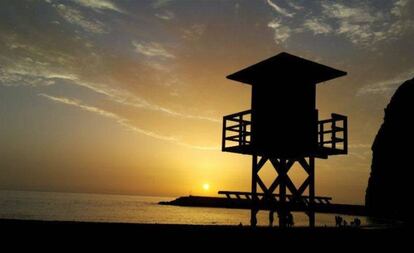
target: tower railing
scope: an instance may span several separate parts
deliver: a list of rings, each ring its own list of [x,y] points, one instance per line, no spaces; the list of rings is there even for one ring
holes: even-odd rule
[[[348,150],[348,136],[347,121],[347,117],[339,114],[331,113],[331,119],[322,120],[318,121],[318,145],[321,150],[327,152],[328,155],[341,154],[347,154]]]
[[[318,126],[318,132],[316,133],[318,137],[318,155],[322,157],[330,155],[347,154],[348,150],[348,140],[347,117],[339,114],[332,113],[330,119],[321,120],[317,122]],[[223,118],[222,147],[222,151],[249,154],[251,140],[251,110],[244,111],[225,116]]]
[[[242,148],[251,144],[251,110],[247,110],[229,115],[223,117],[223,123],[222,150],[225,151],[229,148],[236,147]]]

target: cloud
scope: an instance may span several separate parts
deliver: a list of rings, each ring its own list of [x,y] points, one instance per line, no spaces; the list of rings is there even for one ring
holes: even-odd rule
[[[292,30],[289,26],[284,25],[279,19],[275,19],[268,23],[268,27],[273,29],[274,31],[274,39],[277,44],[283,43],[284,42],[291,36]]]
[[[57,97],[42,93],[39,93],[38,95],[46,98],[55,102],[56,102],[72,106],[77,107],[85,111],[94,113],[104,117],[114,119],[116,122],[130,130],[158,139],[169,141],[177,141],[177,138],[175,137],[160,135],[153,132],[142,129],[132,125],[129,120],[118,115],[114,113],[92,106],[84,104],[79,100],[75,99],[72,99],[64,97]]]
[[[276,12],[286,17],[293,17],[294,15],[294,13],[291,13],[284,9],[280,7],[276,4],[270,0],[267,0],[267,4],[273,8]]]
[[[353,144],[349,144],[348,147],[350,149],[370,149],[372,145],[373,144],[360,143],[357,143]]]
[[[80,27],[86,31],[93,33],[99,34],[108,33],[108,30],[102,22],[95,20],[90,20],[84,17],[79,10],[73,8],[62,4],[57,4],[56,7],[58,14],[69,23],[80,26]]]
[[[358,90],[357,95],[358,96],[365,95],[386,94],[390,94],[396,90],[400,84],[414,77],[414,69],[411,69],[396,76],[392,78],[380,81],[370,84],[364,86]]]
[[[304,27],[312,31],[313,31],[314,34],[328,34],[332,32],[332,28],[329,24],[321,22],[320,20],[316,18],[311,18],[313,19],[309,19],[305,20],[304,25]]]
[[[344,19],[352,23],[365,23],[374,22],[381,18],[381,13],[373,14],[371,9],[365,6],[352,7],[346,6],[342,4],[330,2],[322,2],[323,13],[329,17],[343,20]]]
[[[152,4],[152,7],[155,9],[161,8],[168,5],[169,3],[173,1],[174,0],[154,0]]]
[[[167,21],[172,19],[176,16],[175,15],[172,11],[165,10],[165,11],[158,13],[155,14],[155,16],[163,20],[167,20]]]
[[[348,39],[354,44],[367,48],[376,49],[375,45],[379,42],[395,40],[402,36],[406,31],[414,27],[414,23],[410,16],[405,17],[402,13],[408,2],[404,0],[398,0],[394,2],[392,7],[389,12],[382,10],[381,11],[377,10],[373,7],[367,5],[361,4],[353,6],[347,6],[343,4],[329,2],[327,1],[322,3],[323,14],[328,18],[332,19],[339,26],[335,31],[336,34],[345,36]]]
[[[408,0],[399,0],[395,1],[392,9],[391,10],[391,14],[392,14],[398,17],[401,17],[404,9],[407,5],[408,4]]]
[[[134,125],[127,119],[115,113],[107,111],[97,107],[85,104],[81,100],[64,97],[59,97],[50,95],[43,93],[39,93],[38,95],[46,98],[52,101],[63,104],[79,108],[85,111],[97,114],[104,117],[115,120],[119,124],[127,129],[137,133],[157,139],[174,143],[175,144],[183,146],[190,148],[204,150],[219,150],[219,148],[217,147],[202,146],[194,145],[179,141],[178,137],[171,136],[167,136],[155,133],[151,131],[140,128]]]
[[[132,44],[134,48],[135,52],[150,57],[174,58],[176,57],[166,49],[159,43],[155,42],[143,43],[145,42],[139,42],[133,41]]]
[[[303,10],[304,8],[304,7],[297,4],[290,0],[286,2],[288,3],[287,4],[291,7],[296,10]]]
[[[52,52],[48,55],[32,46],[23,44],[13,41],[7,41],[3,44],[10,49],[10,55],[9,57],[5,55],[1,56],[0,81],[0,85],[17,87],[21,86],[40,87],[54,84],[56,79],[62,78],[66,76],[63,72],[59,71],[59,63],[66,61],[60,58],[62,56]],[[21,55],[22,52],[26,52],[26,54]]]
[[[29,72],[23,69],[0,69],[0,84],[11,87],[27,86],[34,87],[38,87],[47,86],[55,84],[56,79],[61,79],[65,77],[62,75],[53,73],[45,71],[46,72],[41,72],[34,70],[33,72]]]
[[[173,117],[196,120],[203,120],[217,123],[221,121],[215,118],[197,115],[188,114],[169,109],[169,108],[150,102],[144,98],[136,95],[126,90],[118,88],[112,83],[107,84],[102,82],[97,82],[86,80],[77,74],[65,72],[59,68],[55,69],[48,65],[41,62],[38,63],[30,58],[26,58],[21,61],[14,59],[14,63],[0,69],[0,84],[7,86],[20,86],[41,87],[55,84],[59,81],[65,81],[77,86],[83,87],[105,96],[109,98],[112,101],[120,104],[137,108],[155,111],[166,114]]]
[[[328,17],[336,21],[339,27],[335,32],[340,35],[343,35],[349,39],[352,43],[364,46],[369,46],[378,41],[386,39],[383,32],[381,32],[383,28],[382,24],[384,21],[384,14],[380,12],[376,12],[365,5],[349,7],[342,4],[329,2],[322,2],[323,13]],[[381,26],[377,23],[381,23]]]
[[[123,13],[123,11],[117,7],[114,3],[108,0],[73,0],[77,3],[85,7],[92,8],[92,9],[97,11],[102,10],[111,10],[116,12]]]
[[[267,4],[271,6],[277,13],[281,14],[278,18],[274,19],[268,23],[268,26],[274,30],[274,41],[278,44],[284,43],[295,34],[306,32],[311,32],[315,35],[330,35],[345,39],[358,47],[376,51],[380,42],[387,43],[400,39],[405,34],[414,29],[414,21],[409,11],[408,12],[410,2],[406,0],[395,0],[389,9],[379,8],[374,5],[369,5],[363,1],[361,2],[345,2],[339,3],[332,1],[323,1],[315,3],[317,8],[304,8],[290,1],[285,1],[290,10],[283,9],[273,1],[267,0]],[[300,11],[301,15],[296,15],[295,11]]]
[[[198,40],[204,33],[206,29],[206,25],[202,24],[194,24],[187,28],[182,30],[183,36],[182,34],[182,38],[187,40],[194,41]]]

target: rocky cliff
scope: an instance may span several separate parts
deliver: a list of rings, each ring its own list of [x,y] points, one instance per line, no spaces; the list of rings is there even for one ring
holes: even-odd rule
[[[411,179],[414,169],[414,78],[403,83],[397,90],[385,110],[384,122],[381,126],[372,146],[373,157],[372,159],[371,172],[366,193],[366,206],[368,210],[372,215],[376,216],[393,218],[412,222],[414,199],[413,191],[414,187],[414,177]]]

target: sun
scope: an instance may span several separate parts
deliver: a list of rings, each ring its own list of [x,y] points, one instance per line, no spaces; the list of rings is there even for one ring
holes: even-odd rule
[[[210,185],[208,183],[204,183],[202,186],[205,191],[208,191],[210,189]]]

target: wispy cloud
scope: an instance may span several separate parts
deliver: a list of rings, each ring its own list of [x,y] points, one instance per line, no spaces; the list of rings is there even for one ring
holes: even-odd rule
[[[38,95],[46,98],[52,101],[63,104],[79,108],[85,111],[97,114],[104,117],[115,120],[119,124],[131,131],[151,137],[157,139],[174,143],[175,144],[183,146],[190,148],[204,150],[218,150],[218,147],[211,146],[200,146],[182,142],[177,137],[173,136],[169,136],[158,134],[154,132],[135,126],[130,120],[117,114],[94,106],[88,105],[79,100],[65,97],[59,97],[50,95],[43,93],[39,93]]]
[[[382,14],[378,13],[374,14],[373,11],[366,6],[360,5],[362,6],[356,6],[352,7],[337,3],[327,1],[322,3],[323,12],[326,16],[339,19],[345,19],[349,22],[354,23],[360,23],[373,22],[381,18]]]
[[[373,144],[359,143],[350,143],[348,146],[348,148],[353,149],[370,149],[372,145]]]
[[[367,48],[376,49],[375,45],[379,42],[386,41],[391,41],[401,36],[409,29],[414,27],[414,23],[411,17],[405,17],[402,15],[404,7],[407,5],[408,1],[402,0],[398,0],[393,3],[393,7],[389,11],[383,10],[379,11],[367,5],[362,4],[351,6],[326,1],[322,3],[323,14],[328,18],[332,19],[338,24],[338,28],[335,31],[336,34],[345,36],[347,38],[354,44]]]
[[[315,34],[328,34],[332,32],[332,28],[329,24],[322,22],[320,19],[314,18],[310,19],[305,20],[304,25],[304,27],[308,29],[314,33]]]
[[[6,69],[0,69],[0,84],[4,86],[16,87],[21,86],[39,87],[52,85],[55,84],[56,79],[65,79],[65,76],[60,74],[46,71],[44,72],[40,72],[36,70],[30,72],[24,69],[10,69],[4,68]]]
[[[273,29],[274,31],[274,39],[277,44],[283,43],[284,42],[291,36],[292,30],[289,26],[283,24],[283,22],[279,19],[275,19],[268,23],[268,27]]]
[[[77,25],[79,26],[86,31],[93,33],[99,34],[108,33],[108,30],[103,23],[97,20],[92,20],[85,17],[84,17],[80,11],[76,9],[62,4],[57,4],[56,7],[57,11],[61,17],[71,24]]]
[[[42,93],[39,93],[39,95],[55,102],[56,102],[72,106],[77,107],[85,111],[98,114],[98,115],[113,119],[118,123],[123,126],[138,133],[142,134],[158,139],[170,141],[177,141],[176,137],[160,135],[150,131],[139,128],[131,124],[129,120],[114,113],[92,106],[82,103],[80,100],[63,97],[57,97]]]
[[[204,33],[206,29],[206,25],[202,24],[194,24],[187,28],[186,28],[182,30],[183,32],[182,38],[187,40],[194,41],[199,39]]]
[[[175,15],[172,11],[166,10],[163,11],[159,13],[156,13],[155,16],[163,20],[167,20],[165,21],[172,20],[175,16]]]
[[[322,1],[318,3],[320,12],[300,6],[291,1],[285,1],[286,9],[279,6],[275,1],[267,0],[267,4],[280,15],[268,23],[268,27],[272,28],[275,32],[274,39],[277,44],[284,43],[295,34],[306,32],[311,32],[315,35],[329,35],[348,40],[353,44],[361,48],[372,50],[376,50],[380,42],[390,42],[398,39],[408,32],[414,30],[414,20],[409,12],[406,11],[410,2],[406,0],[394,0],[389,9],[380,9],[363,1],[361,2],[347,1],[339,3],[331,1]],[[294,15],[300,12],[301,15]]]
[[[203,120],[213,122],[220,122],[219,119],[200,115],[194,115],[176,111],[149,101],[142,97],[132,93],[127,90],[119,88],[116,84],[92,81],[87,80],[81,76],[73,73],[63,71],[59,68],[53,68],[48,64],[42,62],[38,63],[29,58],[22,59],[24,60],[14,62],[10,66],[6,66],[0,69],[0,84],[6,86],[24,86],[39,87],[56,84],[58,82],[65,81],[73,85],[74,85],[86,88],[92,91],[105,96],[114,102],[124,105],[142,109],[150,110],[166,114],[170,116],[184,119]]]
[[[303,10],[304,8],[305,7],[301,6],[298,4],[290,0],[291,1],[287,1],[288,5],[291,7],[296,10]]]
[[[401,17],[405,7],[406,7],[409,1],[407,0],[397,0],[397,2],[396,0],[392,9],[391,8],[391,13],[396,16]]]
[[[134,48],[135,52],[150,57],[174,58],[176,56],[171,53],[163,46],[160,43],[156,42],[147,42],[149,43],[144,42],[140,42],[132,41],[132,44]]]
[[[343,4],[328,2],[323,2],[322,4],[323,12],[327,17],[332,19],[340,26],[335,30],[336,34],[343,35],[349,39],[352,43],[364,46],[369,46],[376,42],[384,39],[383,28],[379,26],[377,28],[377,22],[384,23],[384,14],[380,12],[377,12],[364,5],[356,6],[347,6]]]
[[[166,6],[171,2],[174,0],[154,0],[152,4],[152,7],[155,9],[161,8]]]
[[[398,87],[400,85],[404,82],[410,79],[414,78],[414,69],[409,70],[389,79],[379,81],[374,83],[368,84],[359,89],[357,93],[358,96],[364,95],[381,94],[389,94],[395,91]]]
[[[294,13],[289,12],[283,8],[280,7],[276,4],[270,0],[267,0],[267,4],[273,8],[276,12],[286,17],[293,17],[294,15]]]
[[[13,56],[7,57],[5,56],[1,57],[0,80],[0,85],[7,86],[15,86],[13,87],[21,86],[40,87],[54,84],[56,79],[65,78],[66,74],[58,70],[58,66],[60,62],[64,62],[67,60],[61,59],[58,55],[51,52],[51,56],[47,56],[42,52],[31,46],[15,42],[6,42],[5,46],[10,48]],[[23,51],[27,51],[28,55],[23,56],[18,55]],[[51,61],[48,60],[52,57]]]
[[[108,0],[72,0],[79,4],[85,7],[91,8],[98,11],[103,10],[110,10],[115,11],[121,13],[123,13],[123,11],[112,2]]]

